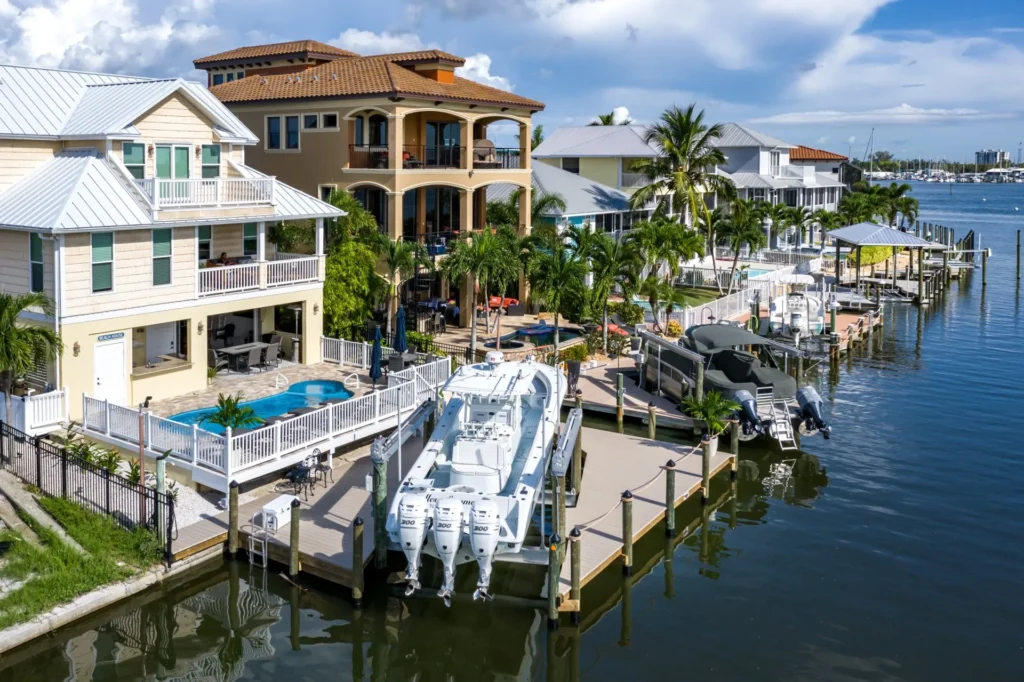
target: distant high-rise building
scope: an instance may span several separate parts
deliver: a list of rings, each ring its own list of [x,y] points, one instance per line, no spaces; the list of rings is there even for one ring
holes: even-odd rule
[[[1009,164],[1011,160],[1009,152],[1004,150],[987,150],[989,149],[976,152],[976,165],[981,166],[1000,166],[1005,164]]]

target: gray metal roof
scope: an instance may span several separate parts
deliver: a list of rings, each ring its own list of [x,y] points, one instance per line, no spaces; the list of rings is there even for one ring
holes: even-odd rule
[[[750,147],[795,148],[796,146],[738,124],[734,123],[722,123],[723,135],[714,143],[719,147]]]
[[[286,220],[316,218],[331,218],[345,216],[345,212],[304,192],[283,183],[277,179],[274,193],[275,205],[275,220]],[[240,175],[251,178],[268,177],[267,175],[247,166],[230,162]]]
[[[545,138],[541,145],[531,152],[533,157],[625,157],[652,158],[658,155],[658,150],[644,142],[645,128],[640,126],[584,126],[558,128]]]
[[[808,189],[834,187],[844,187],[843,183],[839,182],[829,175],[819,173],[815,174],[815,183],[807,184],[801,177],[788,173],[784,176],[778,177],[766,174],[746,172],[729,173],[718,167],[717,173],[731,180],[738,189],[774,189],[803,188]]]
[[[889,227],[870,222],[864,222],[833,230],[828,233],[828,237],[849,244],[857,246],[890,246],[908,248],[930,247],[932,243],[917,237],[912,234]]]
[[[532,165],[532,186],[535,192],[561,195],[566,202],[566,211],[548,214],[553,217],[572,216],[629,211],[629,195],[619,190],[588,179],[542,162]],[[487,186],[487,201],[504,200],[519,187],[506,182]]]
[[[0,66],[0,137],[70,137],[137,136],[138,132],[132,124],[136,119],[175,92],[181,92],[209,116],[221,138],[226,141],[256,144],[258,140],[252,132],[201,84],[175,79],[154,80],[150,79],[13,66]]]

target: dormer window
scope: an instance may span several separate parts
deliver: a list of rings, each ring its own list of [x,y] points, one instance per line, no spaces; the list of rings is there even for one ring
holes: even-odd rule
[[[224,74],[214,74],[212,77],[212,83],[214,86],[224,84]]]

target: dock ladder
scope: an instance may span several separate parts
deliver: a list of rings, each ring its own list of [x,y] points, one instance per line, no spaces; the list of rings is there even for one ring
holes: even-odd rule
[[[249,561],[251,566],[257,565],[265,569],[267,566],[268,548],[268,530],[265,524],[265,515],[261,509],[253,514],[250,523],[252,530],[248,538],[248,551]],[[259,523],[257,523],[257,517],[259,517]]]
[[[764,418],[770,419],[772,432],[778,443],[781,450],[786,451],[797,450],[798,448],[789,414],[789,407],[784,399],[775,399],[772,387],[758,387],[756,397],[758,414]]]

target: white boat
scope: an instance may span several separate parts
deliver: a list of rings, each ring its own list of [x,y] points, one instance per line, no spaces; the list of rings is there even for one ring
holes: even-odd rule
[[[825,326],[825,318],[826,310],[823,299],[807,291],[807,287],[815,283],[812,276],[800,274],[793,274],[780,277],[778,282],[790,285],[786,293],[771,300],[769,321],[771,333],[794,337],[798,332],[801,336],[823,333]]]
[[[521,552],[542,491],[567,384],[554,367],[531,360],[504,363],[501,351],[491,351],[484,363],[460,367],[441,388],[445,405],[435,429],[398,490],[386,521],[391,548],[403,551],[408,563],[405,576],[408,595],[419,589],[419,570],[423,553],[439,558],[444,567],[444,578],[439,594],[449,604],[457,565],[475,561],[479,564],[479,578],[474,598],[488,599],[492,564],[496,556]]]

